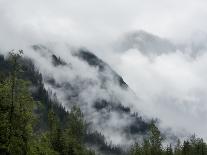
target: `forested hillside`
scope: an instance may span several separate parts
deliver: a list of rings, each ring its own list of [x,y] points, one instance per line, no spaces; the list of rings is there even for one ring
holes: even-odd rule
[[[7,61],[5,61],[3,56],[1,56],[1,66],[0,105],[1,136],[0,150],[1,154],[21,155],[34,154],[95,154],[86,148],[83,143],[83,138],[85,131],[85,124],[82,113],[78,107],[73,107],[69,113],[64,110],[59,103],[50,100],[49,93],[45,90],[41,80],[41,75],[34,69],[32,64],[28,61],[21,59],[21,53],[17,54],[11,53]],[[36,86],[37,90],[32,90],[32,84]],[[22,61],[27,64],[26,65],[21,62]]]
[[[7,58],[0,56],[0,154],[5,155],[87,155],[104,154],[108,155],[112,154],[117,155],[125,154],[132,155],[207,155],[207,144],[201,139],[193,136],[188,140],[182,142],[178,139],[177,144],[164,144],[164,136],[158,129],[154,120],[147,126],[148,131],[145,137],[129,148],[122,148],[119,146],[115,146],[112,144],[107,144],[104,135],[98,132],[91,132],[85,119],[83,114],[77,105],[73,106],[69,112],[58,102],[56,94],[52,92],[48,92],[44,87],[41,74],[34,66],[33,62],[29,59],[24,57],[21,50],[17,53],[11,52]],[[55,58],[55,64],[58,65],[58,58]],[[83,54],[81,58],[86,58]]]

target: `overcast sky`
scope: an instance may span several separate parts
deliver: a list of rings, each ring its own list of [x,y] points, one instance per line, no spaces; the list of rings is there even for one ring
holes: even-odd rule
[[[157,57],[152,61],[136,49],[130,49],[123,53],[119,54],[111,46],[121,38],[124,34],[141,29],[160,37],[167,38],[173,42],[188,44],[198,39],[204,45],[206,41],[207,25],[207,0],[115,0],[34,0],[0,0],[0,49],[4,51],[15,48],[23,48],[32,44],[52,42],[62,42],[67,43],[73,46],[84,46],[90,49],[115,68],[117,72],[121,74],[140,99],[143,99],[143,104],[139,103],[136,107],[141,109],[147,115],[160,118],[164,122],[165,126],[173,127],[179,130],[190,128],[188,132],[195,132],[207,139],[207,125],[202,121],[207,121],[207,66],[207,58],[206,54],[199,56],[196,60],[192,60],[182,52],[176,51],[170,54],[164,54]]]
[[[46,41],[51,40],[58,40],[62,39],[70,42],[74,42],[78,44],[98,44],[98,41],[102,41],[106,42],[116,38],[126,32],[134,30],[143,29],[147,31],[163,37],[174,38],[178,39],[179,38],[185,39],[197,31],[202,31],[206,32],[207,22],[206,23],[207,8],[206,10],[207,1],[203,0],[155,0],[107,0],[103,1],[99,0],[74,0],[76,1],[68,0],[43,0],[0,0],[0,20],[1,27],[0,31],[3,36],[11,40],[15,39],[15,35],[19,39],[29,41],[39,40],[41,39]],[[97,42],[93,43],[95,39]]]

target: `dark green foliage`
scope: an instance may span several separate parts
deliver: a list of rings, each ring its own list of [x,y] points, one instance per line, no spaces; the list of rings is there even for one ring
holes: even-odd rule
[[[28,154],[28,153],[30,149],[29,143],[30,139],[32,136],[33,108],[34,102],[32,98],[29,93],[27,85],[24,81],[17,79],[17,74],[19,70],[18,59],[20,58],[20,54],[16,54],[12,53],[10,55],[10,59],[12,66],[12,70],[10,78],[9,78],[3,82],[0,83],[0,119],[0,131],[1,129],[0,135],[1,133],[0,149],[2,154],[9,154],[24,155]]]
[[[85,132],[85,125],[82,113],[78,107],[73,107],[70,113],[66,112],[64,108],[58,103],[54,96],[54,100],[50,100],[50,94],[44,88],[41,75],[35,69],[31,61],[22,59],[20,53],[17,54],[11,53],[8,60],[4,60],[4,57],[0,56],[0,63],[4,69],[0,71],[1,78],[0,85],[0,154],[11,155],[83,155],[94,155],[93,151],[89,150],[84,146],[83,139]],[[36,91],[32,91],[32,95],[28,88],[35,88]]]
[[[166,155],[173,155],[173,150],[171,145],[169,146],[167,146],[166,151]]]
[[[61,137],[65,137],[66,126],[69,127],[69,113],[61,105],[56,99],[56,95],[49,92],[44,88],[44,85],[42,80],[42,76],[34,66],[32,60],[23,58],[21,57],[18,62],[21,67],[21,71],[17,73],[17,78],[22,79],[29,82],[29,86],[32,98],[35,100],[33,111],[36,119],[35,119],[33,127],[34,133],[33,140],[30,144],[34,146],[32,150],[34,153],[33,154],[44,154],[53,154],[50,152],[57,152],[52,148],[51,141],[49,134],[49,117],[51,110],[55,114],[58,133],[61,135],[57,141],[61,141],[61,147],[58,148],[64,150],[61,148],[67,144],[63,143]],[[11,60],[9,61],[0,55],[0,75],[5,78],[1,78],[0,81],[1,83],[5,81],[9,76],[12,70]],[[105,143],[105,139],[100,143],[102,148],[106,150],[111,147]],[[5,94],[1,93],[6,99],[10,99]],[[2,123],[2,127],[0,130],[6,130]],[[83,140],[86,136],[87,138],[87,133],[84,132],[84,136]],[[88,151],[89,154],[94,154],[93,151]],[[83,143],[89,143],[89,141],[84,140]],[[83,131],[85,132],[86,128],[85,126]],[[85,149],[85,148],[82,143],[82,148]],[[53,100],[50,99],[52,95]],[[1,116],[3,121],[5,119]],[[3,139],[6,134],[1,138]],[[71,146],[67,147],[71,149]],[[70,140],[73,141],[75,140]],[[108,149],[111,150],[113,149]]]
[[[156,126],[154,121],[152,121],[150,126],[150,130],[148,136],[149,134],[148,138],[146,138],[144,139],[142,144],[141,145],[138,143],[135,144],[132,149],[131,152],[132,155],[161,155],[162,153],[162,143],[163,139],[160,132]]]
[[[143,140],[142,144],[136,143],[132,147],[130,153],[132,155],[207,155],[207,144],[202,140],[204,139],[196,138],[194,134],[189,140],[184,141],[182,145],[181,144],[180,140],[177,141],[177,143],[173,149],[172,145],[168,145],[167,147],[163,147],[162,144],[162,137],[160,136],[160,132],[156,126],[154,125],[156,124],[152,124],[151,130],[149,136],[149,138]]]
[[[96,147],[98,151],[104,154],[108,154],[119,155],[125,154],[125,153],[120,147],[111,145],[112,144],[107,144],[107,143],[104,136],[101,133],[97,132],[89,132],[85,134],[84,138],[85,144],[86,142],[89,146],[94,147]]]
[[[3,151],[4,153],[8,151],[9,132],[10,128],[9,116],[10,106],[8,103],[10,102],[11,95],[10,94],[10,86],[9,82],[5,82],[0,84],[0,150],[1,154]]]
[[[57,152],[61,155],[90,155],[95,153],[91,151],[86,149],[83,142],[83,137],[85,133],[85,126],[82,113],[81,112],[79,108],[75,107],[74,106],[71,110],[71,111],[68,116],[67,124],[65,128],[61,128],[59,124],[59,122],[54,112],[51,110],[48,115],[49,129],[49,131],[47,135],[51,145],[52,149]]]
[[[156,126],[154,121],[153,120],[150,127],[149,140],[151,148],[151,154],[155,155],[159,155],[161,154],[162,146],[163,137],[162,137],[160,132],[158,128]]]

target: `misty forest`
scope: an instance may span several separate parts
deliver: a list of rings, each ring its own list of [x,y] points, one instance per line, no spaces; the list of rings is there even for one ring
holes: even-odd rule
[[[136,120],[128,129],[130,134],[141,133],[145,135],[142,140],[137,141],[129,147],[124,149],[119,145],[114,145],[106,141],[104,135],[97,131],[91,131],[89,122],[86,121],[82,112],[78,105],[79,104],[73,104],[69,112],[58,101],[56,95],[45,89],[41,74],[35,67],[31,60],[23,57],[23,51],[19,50],[15,54],[12,50],[6,58],[2,55],[0,57],[0,75],[1,79],[0,92],[0,114],[1,120],[0,126],[1,132],[0,151],[2,155],[34,155],[38,154],[43,155],[94,155],[94,154],[141,155],[203,155],[207,154],[207,145],[202,138],[198,138],[193,134],[190,138],[181,143],[178,137],[174,147],[172,144],[163,144],[165,136],[161,133],[156,125],[156,120],[151,120],[144,123],[141,117],[136,114],[129,115]],[[101,110],[110,104],[105,101],[99,101],[94,105],[97,110]],[[51,55],[53,66],[66,64],[54,55]],[[130,114],[130,108],[117,105],[111,109],[116,108],[123,113]]]
[[[76,0],[46,1],[38,0],[0,0],[0,155],[207,155],[207,28],[207,1],[201,0],[185,0],[181,1],[175,0],[164,1],[142,0],[137,1],[127,0],[120,1],[116,0],[106,1],[90,0],[86,1]]]

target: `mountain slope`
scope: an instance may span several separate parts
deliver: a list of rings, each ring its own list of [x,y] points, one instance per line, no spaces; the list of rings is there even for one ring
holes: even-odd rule
[[[40,55],[42,60],[40,61],[34,58],[33,59],[36,64],[41,63],[44,61],[48,64],[40,67],[39,65],[40,71],[43,75],[43,80],[47,89],[56,94],[57,98],[68,111],[73,104],[78,104],[83,112],[88,122],[91,129],[102,133],[108,142],[112,141],[112,143],[120,145],[124,144],[125,145],[131,144],[134,140],[140,138],[140,135],[145,135],[148,130],[148,123],[142,119],[139,115],[131,111],[132,102],[136,102],[136,97],[121,77],[108,65],[99,58],[89,51],[85,49],[81,49],[70,51],[68,48],[67,57],[61,57],[58,53],[58,49],[53,50],[41,45],[35,45],[35,49],[33,45],[34,52]],[[48,66],[45,69],[44,66]]]

